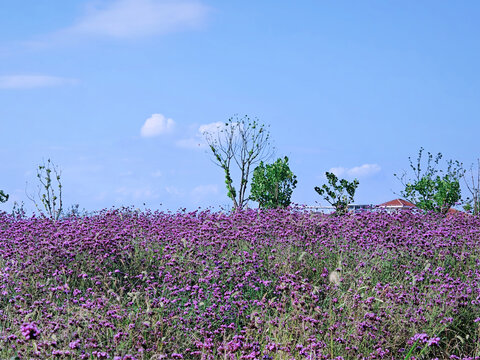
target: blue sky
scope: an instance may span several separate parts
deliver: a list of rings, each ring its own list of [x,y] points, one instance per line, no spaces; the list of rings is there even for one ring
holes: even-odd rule
[[[334,168],[341,177],[360,179],[356,202],[373,204],[391,200],[402,187],[392,174],[408,169],[408,156],[415,158],[420,147],[462,162],[468,167],[478,156],[480,78],[479,3],[475,1],[316,1],[110,0],[25,0],[0,3],[0,157],[0,187],[12,196],[0,209],[10,210],[15,200],[33,208],[25,193],[36,192],[35,166],[49,158],[62,169],[65,206],[77,203],[88,210],[130,205],[165,210],[228,205],[222,170],[214,165],[207,148],[201,146],[200,127],[227,119],[235,114],[248,115],[268,125],[276,148],[275,158],[287,155],[299,182],[291,200],[297,203],[327,205],[312,189],[325,181],[324,173]],[[147,121],[153,126],[141,132]]]

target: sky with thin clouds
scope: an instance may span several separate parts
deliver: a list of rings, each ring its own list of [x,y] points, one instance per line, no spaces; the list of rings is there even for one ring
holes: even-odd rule
[[[299,181],[291,199],[297,204],[327,205],[313,189],[326,181],[326,170],[351,180],[359,178],[356,203],[376,204],[397,198],[402,186],[393,174],[409,169],[408,157],[415,159],[421,146],[433,153],[442,152],[445,159],[460,160],[468,168],[480,155],[478,151],[480,83],[479,2],[427,1],[416,2],[356,1],[302,1],[138,0],[7,1],[0,4],[0,156],[0,186],[11,198],[0,210],[10,211],[15,202],[24,202],[27,209],[34,208],[28,197],[37,194],[36,167],[49,157],[61,170],[65,207],[76,204],[88,210],[127,206],[165,210],[229,207],[222,170],[214,162],[204,138],[205,131],[216,132],[229,117],[247,115],[268,125],[276,151],[271,161],[286,155]]]

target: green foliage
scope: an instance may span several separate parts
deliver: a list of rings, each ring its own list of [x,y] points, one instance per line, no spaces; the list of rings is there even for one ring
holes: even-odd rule
[[[284,159],[279,158],[272,164],[264,164],[263,161],[254,169],[252,181],[250,199],[258,202],[260,208],[285,208],[289,206],[292,193],[297,183],[296,177],[290,169],[288,165],[288,157],[285,156]]]
[[[0,190],[0,203],[4,203],[4,202],[8,201],[9,197],[9,195],[4,193],[3,190]]]
[[[234,203],[235,205],[236,201],[236,190],[233,184],[233,181],[231,176],[230,167],[230,159],[224,159],[214,145],[210,145],[210,148],[214,156],[217,163],[224,170],[225,176],[225,182],[227,190],[227,195]]]
[[[321,196],[330,204],[335,207],[335,211],[336,215],[342,215],[346,213],[348,209],[348,204],[353,202],[354,198],[355,192],[360,182],[355,178],[351,183],[345,179],[341,179],[339,180],[335,174],[326,171],[326,175],[329,185],[323,183],[322,187],[315,187],[315,191]]]
[[[451,160],[447,161],[447,170],[445,171],[437,168],[442,157],[442,153],[438,153],[435,157],[428,151],[426,168],[423,172],[422,157],[424,149],[420,148],[416,164],[413,163],[409,156],[410,167],[414,174],[413,178],[407,179],[406,172],[401,176],[395,175],[402,183],[405,189],[401,191],[401,195],[421,209],[429,211],[434,211],[445,215],[451,207],[461,200],[460,178],[462,178],[465,172],[460,162]]]
[[[461,199],[460,191],[460,185],[458,179],[452,179],[450,176],[446,175],[443,177],[437,176],[434,178],[430,178],[426,176],[422,177],[419,181],[412,184],[408,182],[402,194],[404,196],[411,201],[411,200],[415,199],[418,207],[425,210],[434,211],[445,214],[450,208]]]
[[[471,203],[470,202],[466,202],[463,206],[464,211],[468,213],[473,213],[473,207]]]
[[[37,177],[40,183],[38,187],[38,197],[42,206],[35,200],[33,196],[28,196],[30,200],[34,203],[38,211],[53,220],[57,220],[61,217],[63,209],[62,194],[61,173],[57,166],[55,166],[49,158],[45,164],[38,166],[37,173]],[[56,181],[56,186],[53,185],[52,181]]]

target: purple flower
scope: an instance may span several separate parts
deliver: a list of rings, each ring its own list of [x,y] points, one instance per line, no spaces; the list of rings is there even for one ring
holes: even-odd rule
[[[76,339],[78,340],[75,340],[69,343],[69,347],[72,349],[74,349],[78,348],[81,342],[80,339]]]
[[[99,359],[105,359],[109,358],[109,356],[107,352],[94,351],[93,350],[92,355]]]
[[[35,323],[26,323],[21,326],[21,331],[25,339],[29,340],[36,339],[40,334],[40,332]]]
[[[428,340],[428,335],[424,333],[417,333],[410,339],[412,343],[417,341],[422,343],[426,343]]]

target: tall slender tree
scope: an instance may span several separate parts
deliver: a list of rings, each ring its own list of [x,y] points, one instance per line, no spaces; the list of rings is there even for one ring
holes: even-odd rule
[[[62,192],[61,173],[60,169],[48,158],[47,163],[38,166],[37,171],[37,177],[40,183],[37,194],[40,202],[36,201],[34,196],[26,195],[34,204],[38,211],[47,217],[53,220],[57,220],[61,217],[63,210]],[[55,182],[57,186],[53,186]]]
[[[465,210],[470,211],[475,215],[480,215],[480,159],[477,159],[477,167],[475,172],[473,164],[470,168],[469,176],[464,175],[465,186],[466,184],[467,189],[470,193],[470,197],[466,198],[466,203],[464,207]]]
[[[234,116],[213,130],[205,131],[203,134],[210,149],[213,155],[213,161],[224,171],[226,188],[228,197],[232,200],[234,210],[243,209],[246,205],[248,201],[246,194],[247,185],[252,168],[261,161],[269,158],[273,153],[273,148],[270,141],[270,134],[266,125],[259,123],[258,119],[250,119],[247,115],[241,118]],[[235,168],[238,170],[239,178],[235,184],[234,180],[234,172]]]

